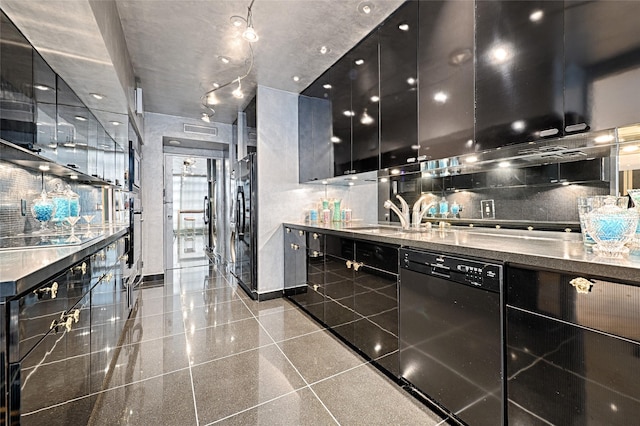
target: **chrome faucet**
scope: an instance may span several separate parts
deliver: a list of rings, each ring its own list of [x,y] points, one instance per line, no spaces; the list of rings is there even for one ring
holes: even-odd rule
[[[433,202],[426,204],[423,202],[428,198],[432,196],[428,194],[424,194],[413,204],[412,225],[415,228],[419,228],[421,224],[422,219],[431,207],[436,204],[435,197]]]
[[[384,203],[384,208],[390,209],[396,213],[400,219],[402,229],[410,229],[410,216],[409,207],[405,200],[399,195],[396,195],[396,197],[400,202],[402,207],[402,211],[390,200],[386,200]]]

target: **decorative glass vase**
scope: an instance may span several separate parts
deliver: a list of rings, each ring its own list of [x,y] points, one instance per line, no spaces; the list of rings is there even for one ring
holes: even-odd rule
[[[587,231],[596,244],[593,249],[596,254],[603,257],[620,257],[628,253],[629,249],[624,245],[631,240],[635,234],[638,222],[638,212],[632,209],[624,209],[616,205],[616,197],[607,197],[602,206],[593,210],[587,214],[586,221]]]
[[[40,222],[40,230],[37,232],[44,233],[48,231],[48,223],[54,215],[55,211],[55,206],[53,200],[48,196],[46,191],[43,189],[39,197],[34,200],[31,207],[31,212],[33,216],[36,220]]]

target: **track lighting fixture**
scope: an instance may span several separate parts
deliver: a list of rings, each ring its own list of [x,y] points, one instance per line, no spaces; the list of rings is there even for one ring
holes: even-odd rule
[[[212,89],[203,94],[201,98],[201,105],[211,113],[202,113],[202,120],[208,122],[215,113],[211,105],[217,105],[223,98],[215,95],[215,93],[237,82],[237,87],[231,93],[235,99],[244,99],[244,94],[241,85],[241,81],[249,75],[253,67],[254,57],[252,43],[258,41],[259,37],[253,26],[252,13],[252,6],[256,0],[251,0],[247,10],[247,15],[246,19],[238,15],[231,16],[230,21],[234,27],[239,28],[246,24],[246,27],[242,34],[242,38],[248,42],[249,52],[249,58],[244,62],[249,64],[247,71],[243,74],[232,80],[222,84],[214,83]],[[223,57],[218,57],[222,60]]]

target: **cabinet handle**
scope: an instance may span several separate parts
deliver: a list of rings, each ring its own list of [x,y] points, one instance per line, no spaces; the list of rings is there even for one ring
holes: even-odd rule
[[[540,137],[546,137],[555,135],[559,133],[559,130],[556,128],[551,128],[549,129],[548,129],[540,131]]]
[[[297,244],[292,244],[291,247],[294,250],[299,250],[300,246]]]
[[[63,311],[60,316],[60,320],[53,320],[50,326],[50,330],[54,330],[55,333],[58,333],[60,327],[64,326],[67,332],[70,332],[73,324],[79,321],[80,312],[77,308],[72,312],[67,313]]]
[[[128,255],[126,254],[122,255],[118,258],[121,261],[127,261],[128,259]]]
[[[319,238],[319,234],[315,233],[313,233],[313,239],[316,240]]]
[[[575,288],[577,293],[588,294],[591,290],[593,283],[585,278],[579,277],[570,281],[570,284]]]
[[[318,257],[319,253],[319,252],[314,250],[313,252],[312,250],[312,257]]]
[[[299,231],[299,235],[302,236],[304,235],[304,231],[300,230]]]
[[[355,263],[351,261],[346,261],[346,267],[349,269],[351,269],[352,265]]]
[[[355,262],[354,261],[353,266],[354,270],[357,271],[363,266],[364,266],[364,263],[362,262],[359,263]]]
[[[291,231],[291,229],[287,227],[286,229],[286,233],[290,233]]]
[[[57,296],[58,288],[59,286],[57,282],[55,282],[50,286],[52,287],[47,287],[39,289],[33,291],[34,294],[37,294],[39,300],[40,299],[42,298],[44,294],[50,293],[51,295],[51,299],[55,299]]]

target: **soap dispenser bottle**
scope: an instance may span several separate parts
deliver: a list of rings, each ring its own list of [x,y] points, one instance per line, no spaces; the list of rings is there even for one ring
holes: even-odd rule
[[[440,199],[439,206],[439,212],[441,217],[446,218],[448,214],[449,209],[449,205],[448,202],[444,196]]]

